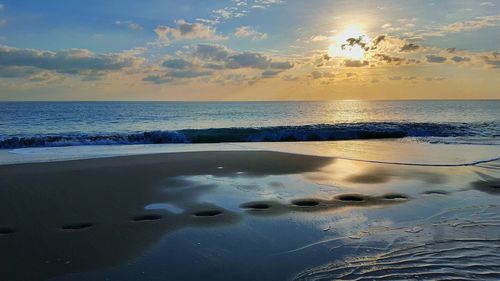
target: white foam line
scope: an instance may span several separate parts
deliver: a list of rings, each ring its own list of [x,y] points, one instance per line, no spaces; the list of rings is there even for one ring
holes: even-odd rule
[[[475,166],[480,164],[492,162],[500,160],[500,157],[493,158],[485,160],[481,160],[473,162],[466,163],[450,164],[436,164],[418,163],[396,162],[385,161],[369,160],[352,158],[340,157],[334,157],[332,158],[354,161],[371,163],[384,164],[400,165],[409,166],[416,166],[437,167],[456,167],[471,166]]]

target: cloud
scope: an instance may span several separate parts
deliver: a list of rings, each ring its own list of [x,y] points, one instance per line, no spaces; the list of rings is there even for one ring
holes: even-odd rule
[[[444,36],[449,33],[467,32],[489,27],[496,27],[500,26],[500,15],[492,15],[486,16],[477,17],[473,19],[469,20],[455,22],[444,26],[430,29],[419,34],[420,37],[440,37]]]
[[[115,25],[120,26],[125,26],[129,29],[133,31],[139,31],[143,29],[143,27],[139,24],[135,23],[131,21],[121,21],[117,20],[119,21],[115,21]]]
[[[30,76],[41,71],[40,69],[32,67],[20,66],[6,66],[4,67],[0,67],[0,77],[3,78],[21,78],[25,77]]]
[[[255,9],[266,9],[273,5],[284,3],[286,2],[282,0],[255,0],[253,5],[251,7]]]
[[[187,82],[189,78],[195,78],[212,75],[213,71],[209,70],[197,69],[184,69],[180,70],[176,68],[175,70],[171,70],[166,73],[161,74],[149,75],[143,78],[142,80],[147,82],[151,82],[155,84],[158,84]]]
[[[372,49],[376,48],[378,45],[380,43],[385,40],[386,36],[387,35],[380,35],[376,37],[373,41]]]
[[[202,39],[216,41],[225,39],[223,36],[217,35],[215,29],[200,23],[189,23],[182,19],[175,21],[176,27],[165,26],[161,25],[156,27],[154,30],[157,36],[157,42],[162,45],[169,45],[172,39],[173,40]]]
[[[434,81],[441,81],[447,79],[444,77],[428,77],[424,78],[424,79],[429,82]]]
[[[180,58],[175,58],[177,59],[170,59],[163,62],[162,64],[164,67],[176,69],[185,69],[189,68],[193,66],[193,63],[184,59]]]
[[[335,76],[335,74],[330,72],[326,72],[315,71],[311,72],[311,76],[313,79],[328,78],[334,78]]]
[[[400,50],[401,51],[405,52],[406,51],[414,51],[420,48],[421,47],[417,45],[412,43],[408,43],[404,45],[403,45]]]
[[[426,58],[428,62],[433,63],[442,63],[446,61],[447,59],[446,57],[434,55],[426,55]]]
[[[236,18],[245,16],[246,12],[247,11],[242,11],[237,7],[225,7],[225,8],[214,10],[212,12],[216,20],[216,21],[232,19],[232,18]]]
[[[480,3],[480,6],[487,7],[492,7],[496,6],[494,3],[490,2],[484,2]]]
[[[194,55],[200,58],[205,59],[211,59],[217,61],[221,61],[228,57],[230,52],[230,50],[224,46],[220,45],[204,44],[198,44],[195,48]]]
[[[160,84],[172,82],[176,79],[170,78],[172,77],[167,77],[163,75],[149,75],[145,77],[142,80],[146,82],[151,82],[155,84]]]
[[[292,63],[288,61],[280,61],[282,62],[276,61],[272,61],[269,66],[270,68],[279,69],[289,69],[293,67],[293,63]]]
[[[285,70],[293,67],[293,63],[286,61],[275,61],[263,54],[254,52],[235,52],[221,45],[198,44],[195,48],[193,55],[199,58],[212,61],[208,63],[215,63],[216,68],[234,69],[245,68],[267,69],[268,68]]]
[[[500,68],[500,53],[498,52],[493,52],[491,56],[482,56],[482,58],[485,64],[494,68]]]
[[[163,69],[159,69],[155,67],[151,68],[152,73],[143,78],[143,81],[159,84],[170,83],[187,83],[192,78],[204,77],[202,81],[208,82],[209,81],[219,84],[231,83],[232,84],[246,82],[252,84],[256,82],[260,79],[264,79],[276,77],[280,73],[289,69],[295,65],[291,62],[286,60],[277,60],[267,55],[256,52],[239,52],[229,49],[223,45],[209,44],[198,44],[193,46],[192,51],[188,53],[178,53],[179,57],[169,58],[161,63]],[[253,79],[238,79],[230,81],[224,81],[224,77],[239,77],[253,72]],[[261,72],[256,73],[257,70]]]
[[[312,36],[309,40],[312,42],[320,42],[324,41],[329,40],[329,37],[322,35],[315,35],[317,36]]]
[[[414,76],[405,76],[407,77],[401,76],[392,76],[387,78],[390,80],[396,81],[407,80],[414,80],[418,77]]]
[[[314,79],[318,79],[322,77],[322,73],[319,71],[315,71],[311,72],[311,77]]]
[[[470,61],[470,58],[466,57],[458,56],[454,56],[450,59],[453,61],[457,63],[461,62],[465,62]]]
[[[275,70],[266,70],[261,73],[261,77],[264,78],[272,78],[277,76],[280,72],[281,71]]]
[[[262,40],[267,38],[267,34],[262,32],[259,32],[248,26],[243,26],[236,28],[236,29],[234,33],[235,36],[241,38],[250,38],[254,40]]]
[[[393,63],[398,64],[402,63],[405,59],[400,57],[390,56],[391,55],[381,54],[378,53],[373,55],[373,57],[379,61],[387,63]]]
[[[360,67],[367,66],[369,64],[368,61],[354,60],[353,60],[347,59],[349,60],[344,60],[344,66],[349,67]]]
[[[47,84],[56,83],[62,82],[66,78],[64,77],[56,74],[52,72],[47,71],[43,71],[36,74],[28,78],[28,81],[33,82],[42,82]]]
[[[135,57],[121,54],[96,54],[84,49],[73,49],[63,50],[55,52],[30,49],[22,49],[0,45],[0,67],[31,67],[40,69],[49,70],[69,74],[83,74],[90,71],[108,71],[119,70],[123,68],[130,67],[141,62],[141,60]]]
[[[369,51],[368,42],[363,41],[366,39],[362,36],[357,37],[359,38],[350,38],[346,39],[347,44],[342,44],[341,47],[343,49],[357,45],[364,49],[365,51]]]
[[[268,68],[271,62],[268,57],[259,53],[241,53],[228,56],[226,62],[226,66],[229,68],[257,68],[261,69]]]
[[[400,76],[395,76],[387,78],[390,80],[394,80],[399,81],[397,80],[402,80],[402,77]]]

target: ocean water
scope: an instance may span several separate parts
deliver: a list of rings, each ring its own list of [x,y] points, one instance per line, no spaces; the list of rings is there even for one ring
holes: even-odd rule
[[[396,138],[435,143],[500,144],[500,100],[483,101],[344,101],[322,102],[6,102],[0,103],[0,148],[42,147],[59,146],[170,143],[200,143],[286,141],[306,141]]]

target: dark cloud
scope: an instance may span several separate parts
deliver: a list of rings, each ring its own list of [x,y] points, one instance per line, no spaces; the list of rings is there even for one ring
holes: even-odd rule
[[[311,76],[313,79],[326,78],[334,78],[335,76],[335,74],[330,72],[322,71],[324,72],[317,71],[313,71],[312,73],[311,71]]]
[[[311,72],[311,77],[314,79],[318,79],[322,77],[322,73],[319,71],[315,71]]]
[[[277,76],[280,72],[281,71],[275,70],[266,70],[261,73],[261,77],[264,78],[272,78]]]
[[[279,69],[289,69],[293,67],[293,63],[286,61],[282,62],[271,62],[270,67],[270,68]]]
[[[169,83],[174,81],[174,79],[170,77],[166,77],[162,75],[150,75],[145,77],[141,80],[148,82],[151,82],[155,84],[160,84]]]
[[[192,69],[188,70],[179,70],[171,71],[166,74],[167,77],[180,78],[193,78],[203,76],[211,75],[213,72],[212,70],[203,70]]]
[[[426,57],[428,62],[433,63],[442,63],[446,61],[447,59],[446,57],[434,55],[427,55]]]
[[[262,71],[260,76],[255,76],[252,80],[254,82],[261,78],[269,78],[277,76],[281,72],[293,67],[293,63],[286,61],[275,61],[269,57],[263,54],[255,52],[237,52],[229,49],[222,45],[210,44],[199,44],[194,47],[192,54],[197,59],[192,61],[182,58],[172,58],[163,62],[161,65],[167,68],[167,72],[154,75],[149,75],[142,80],[158,84],[176,82],[187,82],[187,78],[194,78],[212,75],[215,71],[220,70],[251,69],[258,69]],[[230,83],[236,83],[248,81],[239,79],[226,82]],[[227,83],[220,80],[214,80],[215,83]]]
[[[406,51],[414,51],[420,48],[420,46],[412,43],[408,43],[404,45],[403,45],[400,50],[401,51],[405,52]]]
[[[226,64],[227,67],[232,69],[237,68],[253,68],[264,69],[269,67],[272,61],[267,57],[261,54],[257,53],[242,53],[233,55],[227,57]]]
[[[224,69],[225,67],[224,65],[213,63],[207,63],[203,65],[203,68],[218,70]]]
[[[205,64],[208,65],[213,69],[225,69],[223,68],[232,69],[247,68],[266,69],[289,69],[293,67],[293,63],[286,61],[275,61],[263,54],[254,52],[247,52],[241,53],[232,51],[223,46],[219,45],[200,44],[196,46],[193,55],[199,58],[211,61]]]
[[[346,39],[347,44],[342,44],[341,47],[343,49],[357,45],[366,50],[367,51],[369,50],[368,43],[364,41],[364,37],[362,36],[361,36],[357,38],[350,38]]]
[[[349,67],[360,67],[367,66],[369,64],[368,61],[354,60],[344,60],[344,66]]]
[[[390,56],[385,54],[374,54],[374,58],[380,61],[387,63],[392,63],[399,64],[404,61],[404,58]]]
[[[6,67],[0,67],[0,77],[5,78],[21,78],[33,75],[41,71],[40,69],[32,67],[9,66],[8,66]]]
[[[217,61],[221,61],[228,57],[229,55],[229,49],[221,45],[201,44],[199,44],[195,46],[194,55],[200,58],[213,60]]]
[[[160,84],[185,81],[185,79],[192,78],[196,78],[206,76],[213,74],[213,70],[193,69],[174,69],[176,70],[171,70],[164,74],[150,75],[143,78],[143,81],[150,82],[157,84]]]
[[[485,63],[490,66],[494,68],[500,68],[500,55],[498,52],[494,52],[493,54],[492,52],[492,57],[487,56],[483,56],[482,58],[484,62]]]
[[[171,59],[164,61],[162,65],[165,67],[169,68],[178,69],[185,69],[193,67],[193,63],[184,59],[178,58],[176,59]]]
[[[457,63],[462,62],[466,62],[470,61],[470,58],[466,57],[458,56],[454,56],[450,59],[453,61]]]
[[[130,56],[115,54],[95,54],[87,50],[79,49],[75,49],[63,50],[55,52],[34,50],[32,49],[22,49],[4,46],[0,46],[0,67],[10,67],[14,66],[21,67],[32,67],[46,70],[50,70],[68,74],[81,74],[90,71],[106,71],[119,70],[126,67],[132,66],[137,59]]]
[[[372,45],[372,49],[375,49],[378,45],[381,42],[385,40],[386,36],[384,35],[380,35],[376,37],[373,41]]]
[[[415,80],[416,78],[416,76],[405,76],[407,77],[401,76],[392,76],[387,78],[390,80],[394,80],[396,81],[403,80]]]

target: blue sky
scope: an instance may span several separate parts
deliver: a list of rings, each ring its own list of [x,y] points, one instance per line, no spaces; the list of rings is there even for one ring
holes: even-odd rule
[[[500,94],[493,83],[484,83],[497,77],[500,66],[500,1],[330,1],[240,0],[218,1],[95,1],[24,1],[0,0],[0,100],[29,99],[88,99],[235,100],[262,99],[429,98],[500,98]],[[225,53],[223,58],[199,51],[207,44],[213,52]]]

